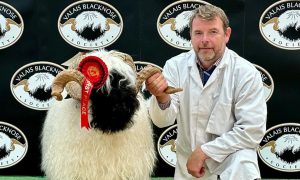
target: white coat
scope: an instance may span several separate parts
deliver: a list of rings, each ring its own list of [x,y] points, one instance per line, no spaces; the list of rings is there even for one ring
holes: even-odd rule
[[[170,105],[166,110],[161,110],[158,105],[156,98],[152,97],[150,101],[149,113],[154,124],[159,127],[165,127],[174,124],[175,120],[177,121],[177,136],[176,145],[177,163],[175,173],[175,180],[188,180],[196,179],[189,175],[186,169],[186,163],[189,156],[196,147],[200,146],[204,152],[210,159],[206,160],[207,174],[211,173],[220,175],[222,180],[252,180],[260,177],[257,159],[256,149],[262,138],[266,130],[266,122],[267,110],[264,95],[263,85],[259,71],[256,70],[255,66],[235,53],[231,49],[226,48],[222,59],[204,86],[203,86],[198,69],[196,65],[196,57],[193,50],[174,57],[167,61],[163,69],[163,73],[170,86],[183,88],[183,92],[181,92],[171,95],[172,100]],[[211,176],[203,179],[216,179],[216,176]]]

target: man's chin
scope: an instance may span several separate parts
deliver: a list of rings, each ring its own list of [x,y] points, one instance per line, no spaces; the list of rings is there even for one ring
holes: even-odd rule
[[[198,53],[198,57],[201,61],[205,62],[209,62],[213,61],[214,57],[213,55],[204,55],[206,56],[200,55]]]

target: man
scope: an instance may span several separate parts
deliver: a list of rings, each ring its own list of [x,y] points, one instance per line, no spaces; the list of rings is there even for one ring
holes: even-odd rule
[[[260,74],[252,64],[226,47],[230,37],[231,31],[227,17],[223,10],[213,5],[204,5],[196,9],[190,21],[190,33],[193,50],[174,57],[167,61],[163,70],[163,74],[157,72],[146,81],[146,87],[153,95],[150,100],[150,107],[149,112],[154,124],[161,128],[174,124],[176,119],[178,131],[176,145],[177,162],[175,172],[175,180],[192,180],[197,179],[214,180],[218,179],[225,180],[252,180],[260,178],[260,174],[257,159],[256,149],[266,130],[266,120],[267,112],[262,81]],[[183,88],[183,92],[170,95],[163,92],[168,85]]]

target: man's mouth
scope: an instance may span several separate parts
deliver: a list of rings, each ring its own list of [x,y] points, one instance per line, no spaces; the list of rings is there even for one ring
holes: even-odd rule
[[[200,48],[200,51],[208,51],[214,49],[212,48]]]

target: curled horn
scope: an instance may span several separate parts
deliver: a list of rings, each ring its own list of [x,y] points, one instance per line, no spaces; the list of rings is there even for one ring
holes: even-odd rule
[[[71,24],[71,29],[72,31],[76,31],[76,23],[75,18],[71,18],[68,20],[63,24],[60,26],[64,26],[68,24]]]
[[[17,140],[13,138],[12,140],[11,138],[12,142],[12,150],[16,149],[15,148],[15,144],[17,144],[23,147],[24,147],[26,146]]]
[[[160,73],[161,72],[159,68],[149,65],[146,66],[146,67],[137,74],[137,80],[136,82],[137,92],[139,91],[144,81],[153,75],[158,72]],[[171,94],[182,91],[182,88],[173,88],[175,87],[168,86],[165,90],[164,92],[168,94]]]
[[[273,28],[275,31],[278,31],[279,27],[278,28],[279,21],[278,17],[275,17],[271,19],[264,24],[262,24],[263,27],[268,26],[266,25],[274,23]]]
[[[110,24],[113,24],[117,26],[121,26],[115,22],[115,21],[110,18],[107,18],[106,21],[105,25],[106,24],[105,30],[108,31],[110,28]]]
[[[259,149],[261,150],[265,148],[265,147],[269,147],[270,145],[271,149],[271,152],[274,153],[275,153],[276,141],[272,140],[273,141],[270,141],[263,146],[260,146]]]
[[[171,30],[174,31],[176,30],[175,22],[175,18],[171,18],[169,19],[162,24],[160,24],[160,28],[161,27],[167,24],[171,24]]]
[[[64,88],[68,82],[73,81],[74,81],[81,85],[82,84],[84,79],[84,75],[80,72],[77,70],[72,69],[68,69],[68,70],[61,71],[55,78],[52,84],[52,91],[51,95],[55,97],[57,100],[61,101],[63,98],[61,94],[63,92]]]
[[[11,24],[15,25],[20,28],[21,26],[21,24],[19,24],[12,20],[13,19],[6,18],[6,30],[9,31],[11,27],[10,26]]]
[[[27,92],[29,91],[29,87],[27,86],[29,86],[28,81],[27,79],[23,79],[23,80],[19,82],[15,85],[13,87],[15,88],[21,85],[24,85],[24,91]]]

